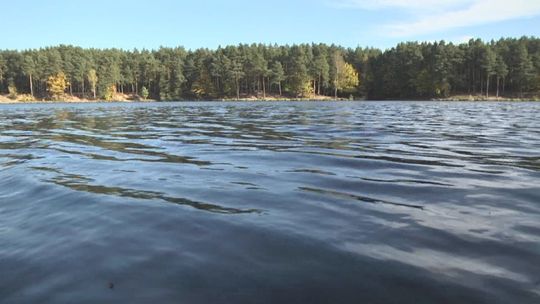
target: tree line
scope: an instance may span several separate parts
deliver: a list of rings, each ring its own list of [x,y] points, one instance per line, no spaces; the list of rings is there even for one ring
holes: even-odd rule
[[[293,97],[312,97],[318,95],[338,97],[361,97],[373,99],[390,99],[437,98],[460,94],[527,97],[540,93],[540,39],[534,37],[504,38],[497,41],[484,42],[479,39],[471,39],[468,43],[456,44],[441,42],[405,42],[386,50],[371,48],[346,48],[335,45],[319,44],[279,45],[245,44],[208,49],[187,50],[181,47],[173,48],[162,47],[156,50],[86,49],[67,45],[27,50],[0,50],[0,94],[27,94],[33,98],[60,98],[63,94],[93,99],[112,99],[116,92],[160,100],[185,100],[280,96]]]

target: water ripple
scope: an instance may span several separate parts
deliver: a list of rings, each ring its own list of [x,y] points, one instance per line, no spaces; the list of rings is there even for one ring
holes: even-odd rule
[[[540,104],[536,103],[319,102],[279,103],[187,103],[3,105],[0,115],[0,244],[0,303],[14,303],[86,303],[107,302],[130,303],[165,302],[208,303],[213,302],[256,303],[304,302],[315,303],[389,303],[398,300],[407,303],[540,303],[540,229]],[[107,287],[114,282],[114,292]]]

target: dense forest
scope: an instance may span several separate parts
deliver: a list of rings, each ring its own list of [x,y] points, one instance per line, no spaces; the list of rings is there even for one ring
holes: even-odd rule
[[[441,98],[461,94],[491,96],[524,97],[538,96],[540,89],[540,39],[533,37],[508,38],[487,42],[476,39],[458,45],[442,41],[428,43],[406,42],[385,51],[373,48],[344,48],[336,45],[308,44],[285,46],[256,44],[221,47],[214,50],[207,49],[187,50],[181,47],[153,50],[87,49],[67,45],[22,51],[10,50],[0,51],[0,93],[14,96],[23,94],[29,99],[60,99],[70,96],[92,99],[112,99],[117,93],[159,100],[179,100],[237,98],[251,97],[266,98],[270,96],[303,97],[332,96],[377,99],[418,99]]]

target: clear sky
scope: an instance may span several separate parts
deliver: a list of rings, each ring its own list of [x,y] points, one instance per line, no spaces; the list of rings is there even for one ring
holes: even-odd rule
[[[455,42],[463,42],[474,36],[484,39],[496,39],[501,37],[540,36],[540,0],[311,0],[208,0],[186,1],[160,0],[96,0],[88,1],[66,0],[1,0],[0,17],[3,33],[0,39],[0,49],[23,49],[65,44],[101,48],[156,48],[160,46],[184,46],[191,49],[201,47],[215,48],[220,45],[255,42],[284,44],[317,42],[334,43],[348,47],[365,46],[388,48],[402,41],[422,41],[445,40]]]

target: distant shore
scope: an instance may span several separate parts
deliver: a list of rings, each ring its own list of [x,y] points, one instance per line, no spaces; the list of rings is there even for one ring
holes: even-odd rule
[[[146,101],[151,102],[157,100],[149,99],[144,99],[139,96],[131,94],[123,94],[119,93],[114,95],[113,99],[109,101],[101,99],[82,98],[72,95],[66,94],[61,98],[57,100],[53,100],[44,98],[36,98],[28,94],[19,94],[15,96],[4,95],[0,95],[0,104],[4,103],[5,104],[33,103],[54,103],[58,102],[67,103],[82,103],[105,102],[141,102]]]
[[[57,102],[72,103],[82,103],[105,102],[159,102],[158,100],[149,98],[145,99],[138,95],[132,94],[124,94],[118,93],[110,100],[83,98],[67,94],[58,100],[54,100],[42,98],[34,98],[28,94],[21,94],[14,96],[0,95],[0,103],[14,104],[21,103],[53,103]],[[234,101],[340,101],[349,100],[351,99],[337,98],[337,99],[332,96],[314,95],[307,97],[294,97],[274,95],[260,96],[251,95],[247,96],[242,96],[239,98],[222,98],[194,99],[188,101],[223,101],[227,102]],[[173,100],[176,101],[184,101],[182,100]]]
[[[16,96],[0,95],[0,104],[50,103],[92,103],[101,102],[105,103],[124,102],[161,102],[155,99],[145,99],[140,96],[132,94],[123,94],[117,93],[112,100],[81,98],[76,96],[66,95],[60,100],[52,100],[48,99],[34,98],[30,95],[26,94],[21,94]],[[333,101],[364,101],[370,99],[355,99],[335,98],[331,96],[326,96],[318,95],[307,97],[291,97],[270,95],[265,97],[251,96],[244,96],[240,98],[199,99],[189,100],[177,100],[178,102],[185,101],[221,101],[225,102],[244,101]],[[494,96],[487,97],[483,95],[456,95],[443,98],[434,98],[428,99],[422,98],[406,100],[431,101],[478,101],[501,102],[509,102],[540,101],[540,96],[530,98],[526,98]],[[402,101],[402,99],[388,99],[385,101]]]

